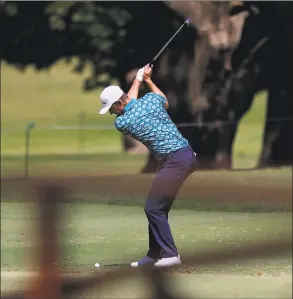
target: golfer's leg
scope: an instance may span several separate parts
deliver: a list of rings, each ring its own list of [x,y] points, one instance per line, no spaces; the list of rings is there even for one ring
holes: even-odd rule
[[[157,259],[159,259],[161,256],[161,248],[156,239],[154,235],[153,236],[153,231],[150,224],[148,226],[149,240],[149,250],[147,254],[147,256]],[[150,221],[148,222],[150,223]]]
[[[177,249],[173,238],[168,220],[168,213],[170,210],[176,196],[185,179],[185,177],[179,169],[175,168],[163,168],[158,172],[154,182],[153,183],[152,188],[146,201],[145,208],[145,212],[149,222],[150,234],[149,232],[150,240],[150,248],[147,256],[155,257],[160,248],[160,257],[173,257],[178,255]]]
[[[191,147],[187,147],[173,154],[164,164],[159,170],[154,181],[145,204],[145,211],[149,221],[150,235],[150,244],[151,244],[149,252],[150,255],[157,251],[158,246],[160,246],[161,252],[161,257],[173,257],[178,255],[178,254],[171,231],[168,220],[168,214],[179,191],[184,182],[190,174],[194,171],[195,157]]]

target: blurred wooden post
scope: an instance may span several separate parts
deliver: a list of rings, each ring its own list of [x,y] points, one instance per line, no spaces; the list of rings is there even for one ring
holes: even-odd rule
[[[78,145],[79,153],[80,153],[84,150],[85,146],[84,129],[83,127],[85,122],[85,112],[81,112],[79,115],[79,120],[78,137]]]
[[[26,125],[25,134],[25,164],[24,175],[25,179],[28,179],[29,171],[29,161],[30,143],[30,136],[31,130],[35,127],[36,123],[35,121],[31,121]]]
[[[25,292],[24,299],[58,299],[62,298],[61,293],[61,276],[59,264],[59,246],[57,234],[57,227],[59,215],[58,202],[65,198],[65,189],[56,185],[44,185],[46,186],[41,186],[36,189],[37,203],[37,209],[39,220],[38,231],[36,237],[37,241],[36,256],[39,262],[39,270],[37,276],[31,280]]]

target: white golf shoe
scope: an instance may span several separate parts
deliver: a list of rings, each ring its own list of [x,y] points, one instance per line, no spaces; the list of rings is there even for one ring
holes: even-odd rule
[[[179,255],[175,257],[165,258],[163,258],[159,260],[155,263],[154,264],[155,267],[171,267],[176,265],[180,265],[181,264],[181,260]]]
[[[148,256],[143,257],[141,260],[134,262],[133,262],[129,265],[132,267],[137,267],[142,266],[153,265],[156,261],[157,263],[158,259],[155,259]]]

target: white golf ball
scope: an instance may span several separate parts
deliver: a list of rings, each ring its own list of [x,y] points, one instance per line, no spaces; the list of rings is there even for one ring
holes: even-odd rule
[[[100,266],[99,262],[98,264],[97,262],[95,265],[96,268],[99,268]]]

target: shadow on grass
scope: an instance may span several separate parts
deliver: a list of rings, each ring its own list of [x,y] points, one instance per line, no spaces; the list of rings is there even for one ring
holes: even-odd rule
[[[221,212],[244,213],[292,213],[292,208],[281,204],[272,205],[270,204],[263,204],[250,201],[244,202],[228,202],[218,201],[215,199],[187,198],[177,198],[174,203],[172,209],[181,210],[187,210],[197,212]],[[106,196],[73,194],[74,195],[64,201],[65,204],[86,205],[91,205],[95,206],[100,205],[104,205],[126,207],[137,207],[144,208],[145,201],[146,197],[128,196]],[[32,194],[31,198],[24,198],[20,196],[8,197],[1,197],[1,202],[14,203],[34,203],[34,197]]]
[[[51,163],[62,161],[66,162],[71,161],[91,161],[100,162],[104,164],[107,163],[112,164],[112,165],[119,161],[130,162],[139,162],[144,163],[147,156],[146,154],[139,155],[135,155],[130,153],[121,152],[119,153],[75,153],[53,154],[34,154],[29,157],[29,161],[34,162],[53,162]],[[292,166],[273,165],[267,168],[263,167],[240,168],[235,168],[227,170],[222,171],[245,172],[250,172],[264,170],[268,169],[273,170],[291,169],[292,172]],[[10,162],[21,162],[25,160],[25,155],[1,155],[1,163]],[[216,169],[197,169],[196,172],[217,172],[222,170]]]
[[[290,212],[293,210],[291,208],[281,205],[271,205],[261,204],[253,202],[246,202],[242,203],[238,202],[221,202],[214,199],[186,198],[180,198],[175,200],[172,209],[185,210],[200,211],[211,212],[227,212],[256,213],[263,213],[286,212]],[[71,202],[81,204],[103,204],[119,206],[138,206],[142,208],[144,207],[145,197],[103,197],[91,196],[87,195],[82,197],[74,197],[66,202]]]

